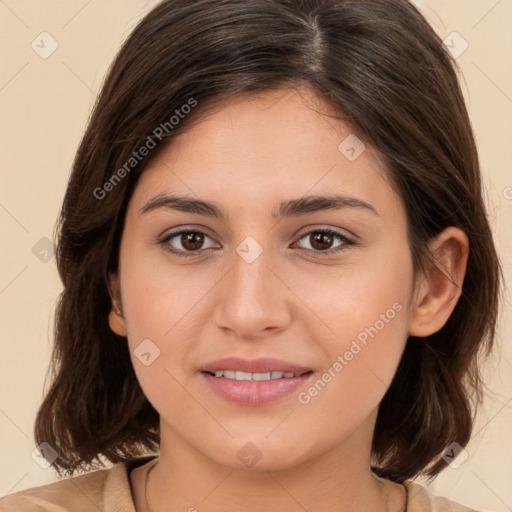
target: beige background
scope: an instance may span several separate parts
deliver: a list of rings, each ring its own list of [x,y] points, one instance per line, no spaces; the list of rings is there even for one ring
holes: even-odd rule
[[[0,495],[57,480],[53,471],[39,467],[30,456],[35,447],[32,433],[35,414],[41,398],[51,347],[54,304],[61,287],[51,252],[47,252],[45,237],[50,238],[65,189],[72,160],[103,77],[120,44],[141,17],[156,3],[139,0],[69,0],[65,2],[53,0],[0,0],[2,64],[0,71],[1,149],[0,223],[1,228],[0,305],[1,322],[0,427]],[[458,50],[464,49],[464,39],[470,47],[457,58],[464,76],[464,88],[479,146],[491,220],[507,278],[511,277],[512,173],[512,70],[509,62],[512,52],[512,0],[426,0],[416,2],[441,36]],[[511,311],[510,302],[504,303],[496,356],[486,370],[491,391],[480,416],[474,439],[467,448],[469,458],[457,469],[447,468],[430,487],[435,492],[485,511],[512,510],[512,444],[510,437],[512,422],[512,329],[508,321]],[[31,46],[32,41],[39,54],[52,48],[50,36],[40,34],[47,31],[59,47],[44,60]]]

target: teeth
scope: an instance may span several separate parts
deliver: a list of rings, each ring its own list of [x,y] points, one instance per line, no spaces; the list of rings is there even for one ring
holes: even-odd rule
[[[269,372],[265,373],[253,373],[252,376],[252,380],[259,381],[266,380],[270,380],[271,378],[271,373]]]
[[[300,376],[303,373],[284,372],[280,371],[276,371],[261,373],[255,372],[253,373],[240,371],[226,370],[216,370],[212,372],[207,372],[211,375],[217,377],[223,377],[235,380],[242,381],[265,381],[284,378],[291,378]]]

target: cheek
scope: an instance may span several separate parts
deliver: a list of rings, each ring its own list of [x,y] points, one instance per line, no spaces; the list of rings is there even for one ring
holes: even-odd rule
[[[388,251],[386,247],[381,251],[368,251],[365,255],[351,261],[347,259],[348,264],[316,271],[314,278],[306,279],[304,275],[298,275],[293,284],[296,293],[307,305],[312,314],[305,315],[310,329],[316,326],[316,337],[320,335],[331,353],[345,349],[353,339],[359,339],[363,344],[365,339],[373,336],[382,340],[381,344],[391,345],[395,339],[400,343],[408,326],[407,309],[409,305],[413,280],[412,264],[406,245],[401,251]],[[315,335],[313,329],[310,334]]]
[[[141,241],[128,236],[123,241],[121,249],[120,277],[122,285],[122,293],[124,310],[126,314],[128,335],[133,338],[132,342],[141,337],[151,337],[162,340],[168,337],[174,328],[193,306],[202,292],[202,278],[187,265],[172,265],[167,259],[162,250],[148,246]]]
[[[128,342],[133,367],[144,393],[158,410],[164,410],[168,406],[167,402],[173,402],[177,406],[182,402],[188,404],[191,397],[182,396],[183,391],[179,384],[184,381],[184,376],[191,367],[190,354],[194,353],[196,345],[201,338],[200,334],[205,319],[200,318],[202,302],[206,290],[212,287],[218,278],[206,269],[204,271],[192,270],[193,266],[187,265],[171,265],[164,255],[156,251],[150,250],[126,236],[121,254],[120,277],[122,285],[123,309],[125,318]]]
[[[330,325],[334,327],[335,335],[327,334],[323,336],[322,347],[327,355],[325,367],[319,370],[309,386],[302,390],[297,397],[302,419],[307,422],[309,417],[315,419],[314,424],[309,426],[312,436],[319,436],[327,443],[336,441],[350,435],[359,426],[363,425],[371,414],[375,412],[391,383],[405,346],[408,325],[405,306],[396,300],[397,292],[383,293],[379,296],[380,289],[373,288],[374,294],[356,293],[350,296],[330,320]]]
[[[195,340],[200,339],[196,332],[200,323],[194,321],[194,305],[198,302],[201,291],[190,287],[190,281],[165,271],[165,267],[147,260],[139,265],[134,251],[122,269],[121,276],[123,298],[128,342],[133,367],[138,380],[145,395],[159,413],[174,411],[180,411],[180,418],[186,418],[190,413],[186,406],[190,406],[190,398],[180,384],[184,381],[183,375],[189,364],[187,357]]]
[[[390,384],[400,360],[407,339],[409,322],[408,311],[413,277],[412,264],[406,244],[401,251],[384,252],[364,262],[315,279],[314,285],[303,285],[301,296],[308,297],[308,304],[316,316],[309,322],[310,338],[318,340],[327,356],[326,363],[318,382],[303,395],[301,403],[311,402],[317,414],[324,410],[336,411],[338,415],[332,415],[333,421],[341,421],[348,416],[362,418],[377,406]]]

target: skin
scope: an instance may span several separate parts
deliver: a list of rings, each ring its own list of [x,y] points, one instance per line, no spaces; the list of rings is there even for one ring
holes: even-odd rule
[[[444,271],[431,266],[425,276],[414,276],[406,229],[406,216],[402,200],[392,189],[376,152],[369,147],[354,161],[349,161],[337,147],[352,132],[347,124],[327,116],[328,107],[307,89],[284,89],[230,101],[174,139],[146,168],[129,203],[121,245],[118,274],[112,275],[111,286],[122,312],[112,309],[109,319],[112,330],[128,339],[133,366],[144,393],[160,414],[161,456],[148,481],[148,501],[152,512],[195,509],[212,512],[243,510],[338,511],[403,510],[404,488],[389,481],[378,481],[370,471],[371,442],[379,403],[389,386],[403,352],[408,335],[426,336],[442,328],[459,298],[467,261],[468,239],[462,231],[450,227],[429,244]],[[299,403],[297,393],[263,406],[241,406],[218,397],[204,383],[198,370],[202,364],[233,354],[250,360],[264,355],[311,367],[315,381],[347,350],[360,332],[371,326],[397,302],[403,309],[307,404]],[[377,213],[364,208],[333,209],[275,221],[270,214],[279,201],[334,193],[346,194],[369,203]],[[162,208],[141,214],[141,209],[155,196],[166,192],[220,203],[229,216],[223,220]],[[206,232],[200,255],[184,258],[169,253],[157,240],[180,227]],[[330,227],[358,243],[325,257],[308,232]],[[137,510],[147,510],[143,500],[146,465],[131,472],[130,481]],[[134,350],[147,337],[160,349],[160,356],[146,367],[134,355]],[[235,250],[248,235],[254,238],[264,250],[255,261],[247,263]],[[253,468],[246,468],[236,454],[249,441],[261,452],[261,458]],[[193,250],[194,245],[181,245],[179,236],[166,243],[177,251]],[[327,249],[342,245],[335,236]],[[455,285],[443,273],[453,275]]]

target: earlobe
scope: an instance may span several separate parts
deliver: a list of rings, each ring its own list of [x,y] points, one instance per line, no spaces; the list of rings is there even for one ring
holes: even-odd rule
[[[419,337],[426,337],[440,330],[446,323],[453,311],[461,295],[469,251],[469,242],[465,233],[460,229],[453,227],[448,227],[429,244],[430,252],[434,257],[434,261],[430,262],[422,279],[417,288],[413,301],[409,327],[409,335]]]
[[[109,314],[109,325],[113,332],[121,336],[127,336],[127,332],[122,309],[119,278],[117,274],[111,273],[109,276],[109,284],[112,303],[112,307]]]
[[[124,317],[120,316],[112,309],[109,314],[109,324],[112,331],[120,336],[127,336],[127,332]]]

